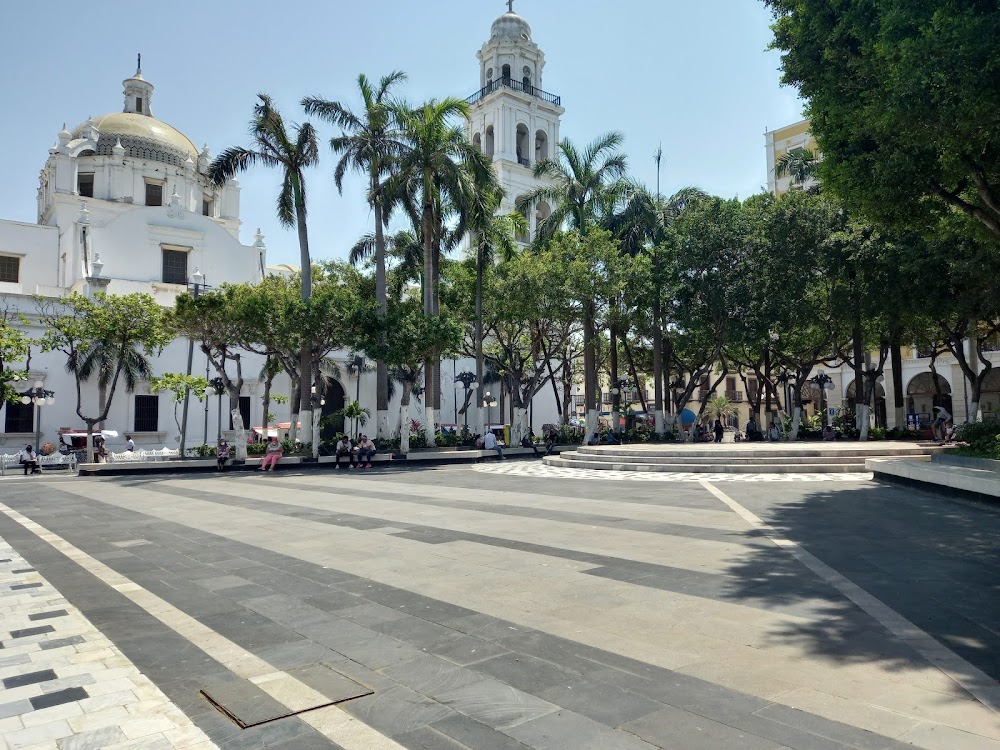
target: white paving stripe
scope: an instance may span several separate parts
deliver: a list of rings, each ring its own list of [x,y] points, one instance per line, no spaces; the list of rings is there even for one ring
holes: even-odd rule
[[[588,469],[555,467],[534,463],[516,462],[504,463],[477,465],[469,467],[474,471],[483,473],[541,478],[657,482],[686,482],[695,483],[703,481],[726,482],[855,482],[872,481],[873,473],[823,473],[745,474],[678,472],[656,472]]]
[[[298,695],[322,702],[323,696],[289,674],[275,670],[272,666],[129,579],[79,549],[61,537],[0,502],[0,511],[72,560],[185,638],[236,674],[255,683],[262,690],[281,703],[286,697],[290,688]],[[299,718],[346,750],[405,750],[402,746],[334,705],[299,714]]]
[[[704,478],[701,485],[757,529],[761,531],[777,546],[785,550],[825,582],[832,586],[870,615],[894,635],[919,653],[950,679],[994,712],[1000,713],[1000,684],[952,651],[884,603],[817,558],[793,541],[783,537],[778,531]]]

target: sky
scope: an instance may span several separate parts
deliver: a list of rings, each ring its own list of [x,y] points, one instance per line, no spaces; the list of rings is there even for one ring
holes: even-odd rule
[[[502,0],[370,0],[366,2],[283,0],[172,0],[166,3],[52,0],[10,3],[5,12],[0,68],[5,71],[0,141],[9,145],[0,185],[0,219],[36,222],[37,177],[64,121],[71,129],[89,116],[122,111],[122,80],[133,75],[137,53],[142,53],[143,76],[154,85],[153,115],[184,132],[199,147],[206,142],[214,156],[229,145],[248,145],[247,126],[257,92],[269,93],[289,121],[305,120],[299,101],[313,94],[359,107],[356,78],[362,72],[374,79],[398,68],[409,75],[400,91],[410,103],[448,96],[468,97],[479,88],[478,50],[489,37],[491,23],[507,9]],[[802,119],[802,104],[794,89],[780,86],[779,54],[768,50],[770,14],[759,0],[619,0],[613,3],[594,0],[515,0],[514,9],[531,24],[533,39],[547,56],[542,88],[563,97],[561,136],[581,145],[610,130],[622,131],[632,176],[655,188],[654,152],[662,142],[661,191],[667,195],[684,186],[697,186],[716,195],[745,198],[767,186],[764,132]],[[317,122],[324,143],[319,166],[308,173],[310,245],[314,259],[344,258],[357,237],[373,229],[360,177],[350,177],[341,196],[332,182],[335,160],[325,143],[335,134],[331,126]],[[264,230],[269,264],[299,263],[296,232],[281,227],[275,215],[279,172],[257,167],[241,177],[241,241],[251,245],[256,228]]]

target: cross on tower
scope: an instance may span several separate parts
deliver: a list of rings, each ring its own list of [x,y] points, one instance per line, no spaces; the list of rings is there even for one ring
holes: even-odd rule
[[[507,0],[508,8],[508,12],[513,13],[513,0]]]

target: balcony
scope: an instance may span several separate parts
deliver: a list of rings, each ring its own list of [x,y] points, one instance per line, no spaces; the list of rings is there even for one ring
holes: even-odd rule
[[[737,403],[742,403],[744,400],[744,395],[742,391],[726,391],[725,396],[730,402]]]
[[[501,78],[490,83],[479,91],[466,99],[467,104],[474,105],[490,94],[502,88],[507,88],[542,100],[556,106],[561,106],[561,97],[544,91],[540,89],[511,78]]]

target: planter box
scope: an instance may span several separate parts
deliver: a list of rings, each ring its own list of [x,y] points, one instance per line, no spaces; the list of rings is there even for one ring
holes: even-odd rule
[[[1000,472],[1000,461],[995,460],[962,455],[956,455],[950,451],[933,455],[931,459],[933,463],[975,469],[986,470],[996,472]]]

